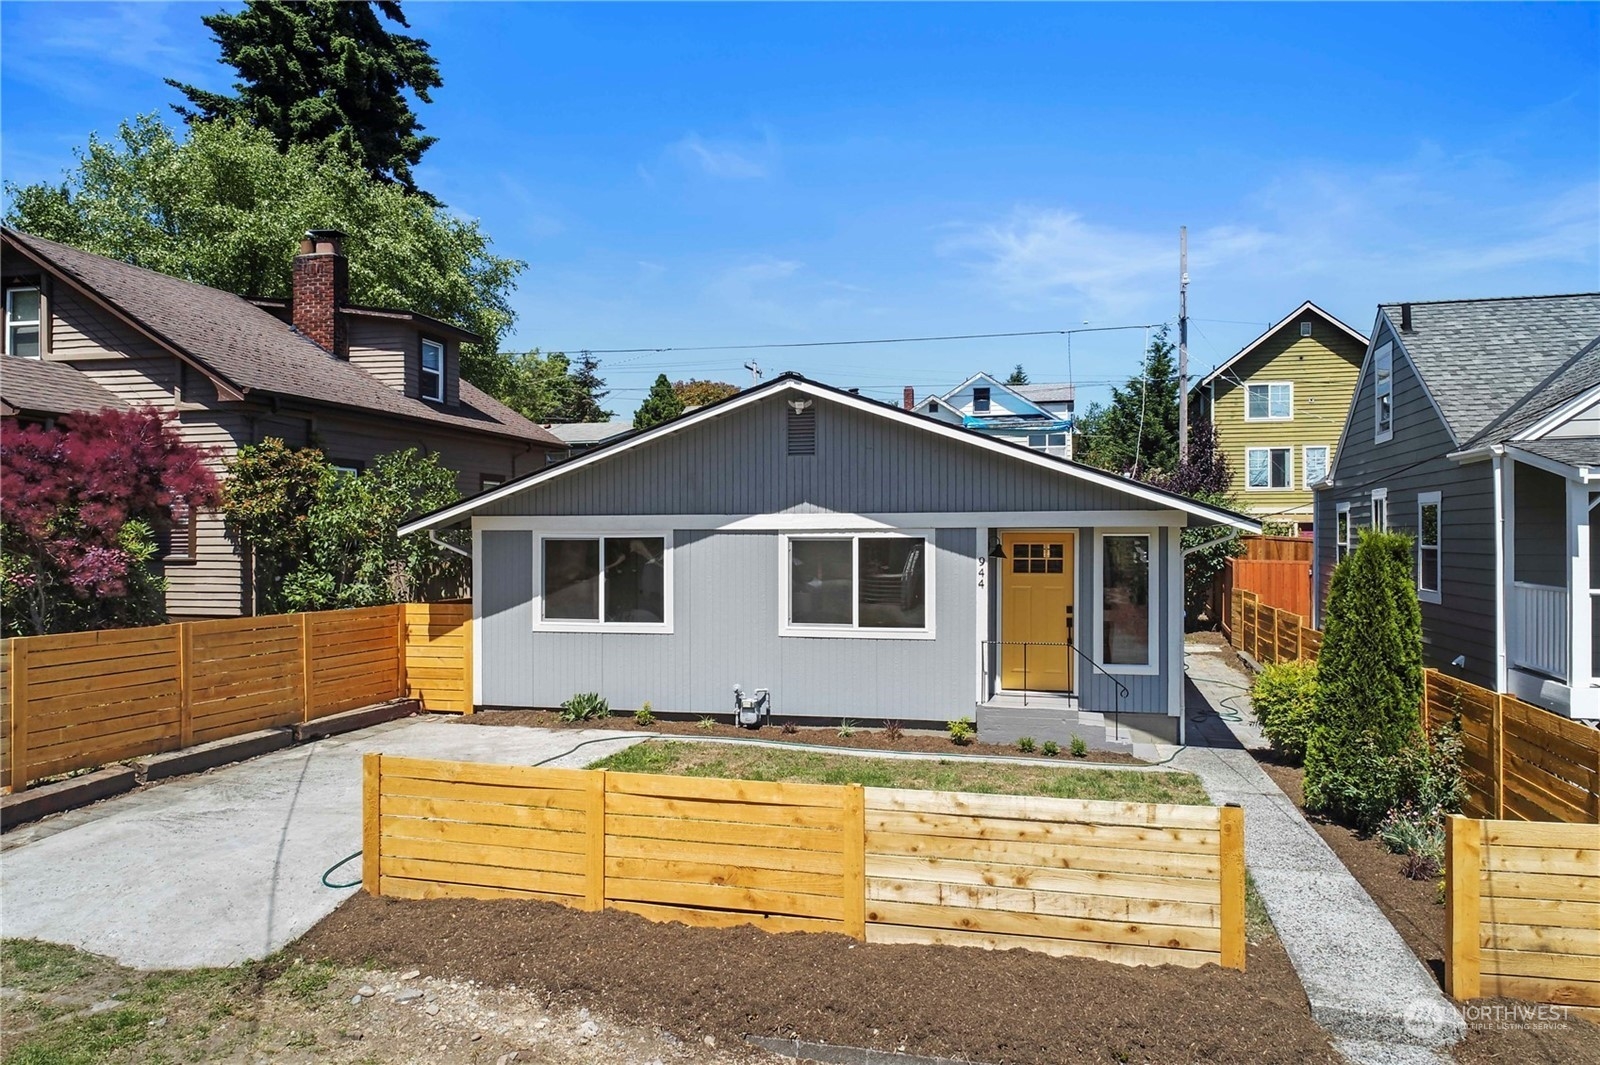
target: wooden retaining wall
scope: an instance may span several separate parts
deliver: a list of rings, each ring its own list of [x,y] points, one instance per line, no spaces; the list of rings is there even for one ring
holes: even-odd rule
[[[1453,816],[1447,824],[1446,890],[1448,951],[1445,988],[1456,999],[1502,996],[1566,1006],[1600,1022],[1600,863],[1600,825],[1534,823]]]
[[[0,640],[0,785],[13,792],[44,778],[274,727],[284,726],[406,696],[409,658],[414,650],[419,663],[418,695],[430,710],[435,691],[448,710],[464,709],[462,698],[470,698],[470,634],[470,618],[459,620],[459,606],[450,603],[435,626],[429,606],[421,606],[417,627],[431,635],[411,641],[410,606],[394,606],[211,621]]]
[[[422,761],[372,754],[365,761],[363,883],[370,894],[403,897],[533,897],[588,909],[607,907],[699,926],[753,924],[771,931],[831,931],[874,942],[948,943],[1098,957],[1127,963],[1244,966],[1242,810],[909,791]]]

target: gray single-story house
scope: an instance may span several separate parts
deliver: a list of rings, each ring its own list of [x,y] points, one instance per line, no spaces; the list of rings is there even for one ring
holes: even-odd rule
[[[984,739],[1099,737],[1115,716],[1119,738],[1181,738],[1183,731],[1183,530],[1194,525],[1259,531],[1254,519],[789,374],[411,521],[400,532],[414,535],[471,525],[477,702],[490,707],[555,707],[577,691],[599,691],[617,710],[650,702],[657,713],[731,714],[734,688],[770,690],[773,720],[933,723],[974,716]]]

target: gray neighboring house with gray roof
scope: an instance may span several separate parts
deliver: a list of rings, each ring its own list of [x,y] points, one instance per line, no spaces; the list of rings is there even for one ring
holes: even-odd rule
[[[559,461],[563,458],[573,457],[600,445],[613,441],[634,431],[632,421],[616,420],[604,422],[545,423],[543,427],[567,446],[568,451],[564,454],[552,453],[550,461]]]
[[[1175,740],[1183,734],[1183,532],[1190,525],[1260,530],[1257,521],[942,420],[786,374],[409,523],[402,535],[470,526],[474,555],[475,692],[486,707],[555,707],[576,692],[597,691],[618,709],[642,706],[673,714],[729,713],[735,687],[770,690],[773,718],[942,723],[975,714],[980,735],[989,740],[1090,738]]]
[[[348,266],[338,232],[308,233],[293,261],[293,300],[252,300],[6,228],[0,235],[6,321],[0,369],[0,411],[7,421],[43,421],[60,414],[111,407],[150,407],[175,414],[177,430],[187,442],[214,450],[217,469],[242,446],[277,437],[294,446],[318,445],[334,464],[358,469],[380,455],[415,446],[438,456],[467,496],[546,465],[546,454],[564,452],[563,442],[458,376],[460,344],[479,339],[458,326],[408,311],[355,306],[347,300]],[[248,563],[217,513],[202,512],[177,520],[163,559],[168,613],[175,617],[223,617],[253,612]]]
[[[1319,626],[1333,569],[1355,544],[1360,527],[1379,526],[1408,533],[1417,540],[1413,562],[1422,612],[1425,665],[1581,720],[1600,721],[1600,544],[1592,536],[1592,516],[1600,502],[1600,293],[1574,295],[1386,304],[1380,307],[1333,469],[1316,491],[1315,574]]]

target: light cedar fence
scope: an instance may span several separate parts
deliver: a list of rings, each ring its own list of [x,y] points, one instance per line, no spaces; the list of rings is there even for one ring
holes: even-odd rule
[[[1567,1007],[1600,1022],[1600,875],[1600,825],[1474,819],[1455,815],[1447,823],[1446,887],[1448,952],[1445,988],[1457,1000],[1500,995]]]
[[[1301,614],[1267,604],[1254,592],[1236,586],[1230,596],[1227,636],[1232,646],[1264,665],[1298,661],[1315,661],[1320,651],[1323,634],[1309,625]]]
[[[306,722],[347,710],[415,694],[427,709],[470,710],[470,621],[459,604],[427,604],[244,618],[0,640],[0,785],[14,792],[44,778],[270,728]],[[418,663],[418,684],[407,684],[413,653]]]
[[[1253,593],[1259,603],[1300,616],[1308,616],[1311,612],[1312,588],[1310,563],[1296,560],[1273,560],[1238,558],[1227,560],[1224,583],[1230,594],[1241,591]]]
[[[370,894],[400,897],[538,898],[586,909],[612,908],[698,926],[756,925],[771,931],[830,931],[874,942],[946,943],[1083,955],[1130,963],[1244,966],[1242,810],[905,791],[425,761],[372,754],[365,762],[363,882]]]

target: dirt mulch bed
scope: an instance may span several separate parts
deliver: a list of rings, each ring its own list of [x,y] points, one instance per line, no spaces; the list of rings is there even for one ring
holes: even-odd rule
[[[638,727],[630,716],[617,716],[578,722],[563,722],[557,712],[537,710],[487,710],[460,717],[461,723],[492,726],[515,726],[560,729],[607,729],[710,738],[754,739],[856,749],[928,753],[951,755],[1025,756],[1014,746],[981,742],[956,745],[948,737],[917,732],[904,732],[898,740],[887,739],[879,729],[858,729],[850,737],[840,737],[836,728],[801,727],[794,733],[784,733],[779,725],[747,730],[721,721],[706,729],[696,722],[658,719],[648,727]],[[1142,765],[1148,763],[1124,753],[1090,750],[1085,758],[1072,758],[1064,745],[1057,759],[1065,763],[1084,762]],[[1025,757],[1045,757],[1037,751]]]
[[[1372,898],[1411,949],[1443,986],[1445,953],[1448,948],[1445,908],[1438,896],[1438,881],[1412,881],[1401,872],[1403,859],[1374,838],[1363,838],[1353,829],[1307,813],[1307,819]],[[1482,1021],[1469,1017],[1469,1036],[1453,1049],[1456,1060],[1464,1065],[1501,1065],[1512,1062],[1522,1065],[1600,1065],[1600,1027],[1572,1017],[1563,1026],[1546,1030],[1524,1027],[1492,1028],[1490,1016],[1481,1013]],[[1303,769],[1274,761],[1271,752],[1257,751],[1255,755],[1268,775],[1303,812]],[[1474,999],[1470,1006],[1528,1010],[1531,1004],[1507,999]]]
[[[1299,981],[1275,937],[1249,947],[1248,970],[1129,967],[1088,959],[1059,959],[1030,951],[864,944],[829,934],[771,935],[752,928],[704,929],[650,921],[618,911],[588,913],[537,901],[395,900],[356,895],[291,948],[296,955],[348,964],[374,964],[540,992],[556,1004],[599,1008],[630,1021],[652,1024],[690,1041],[713,1035],[720,1044],[751,1034],[1019,1065],[1057,1065],[1061,1062],[1338,1062],[1324,1033],[1313,1022]]]

